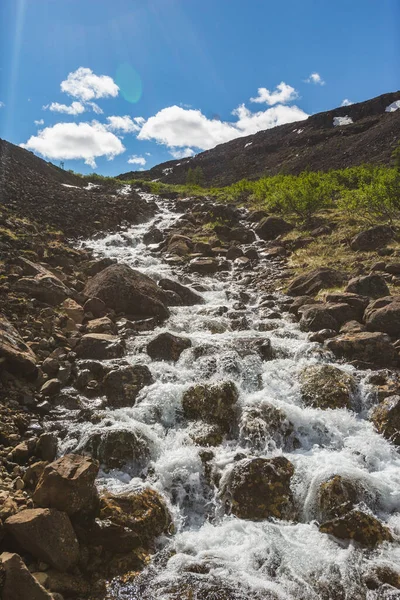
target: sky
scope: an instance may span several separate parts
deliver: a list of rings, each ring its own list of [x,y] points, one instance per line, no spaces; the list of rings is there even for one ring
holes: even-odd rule
[[[111,175],[148,168],[171,159],[191,156],[232,139],[285,123],[299,121],[312,114],[400,89],[400,0],[287,0],[280,2],[269,0],[0,0],[0,137],[25,148],[53,163],[78,172]]]

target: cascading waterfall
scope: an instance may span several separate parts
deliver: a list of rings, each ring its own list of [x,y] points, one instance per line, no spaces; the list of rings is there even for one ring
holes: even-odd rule
[[[189,284],[201,283],[205,304],[191,307],[174,307],[168,320],[154,331],[141,333],[128,339],[128,363],[148,365],[155,382],[144,388],[134,407],[103,411],[101,423],[65,423],[68,432],[62,442],[62,452],[79,450],[94,429],[123,427],[141,432],[150,440],[151,456],[146,473],[148,482],[164,496],[173,516],[176,534],[159,540],[160,553],[137,584],[120,585],[114,590],[115,598],[168,600],[174,598],[211,599],[304,599],[333,598],[348,599],[363,598],[361,577],[369,563],[400,565],[400,547],[385,543],[373,550],[361,549],[357,544],[336,540],[318,531],[316,501],[319,484],[332,475],[339,474],[361,483],[372,500],[375,514],[399,534],[400,527],[400,459],[395,447],[376,432],[366,415],[375,401],[372,387],[366,381],[368,372],[357,372],[351,365],[338,365],[344,370],[357,376],[358,388],[353,400],[353,412],[346,409],[324,410],[305,407],[301,399],[298,373],[307,365],[329,362],[330,358],[318,344],[311,343],[290,315],[283,312],[279,318],[269,319],[267,328],[260,327],[264,311],[259,306],[260,294],[252,285],[246,272],[234,267],[231,272],[208,277],[175,275],[173,267],[142,243],[143,235],[156,223],[159,229],[169,228],[180,215],[169,210],[167,203],[159,201],[159,212],[154,220],[119,233],[85,242],[97,256],[116,259],[156,279],[167,277]],[[211,468],[224,480],[239,456],[287,457],[295,467],[292,488],[298,512],[298,522],[275,520],[251,521],[224,514],[217,488],[207,482],[198,446],[192,442],[181,414],[182,394],[194,383],[233,380],[240,391],[239,400],[242,416],[236,436],[212,448]],[[247,435],[244,421],[246,411],[267,402],[284,411],[294,428],[297,443],[287,449],[260,428],[253,437]],[[152,361],[143,349],[152,337],[165,331],[189,337],[192,343],[176,363]],[[127,469],[123,472],[115,470],[101,472],[100,485],[114,491],[131,490],[144,483],[141,473]],[[242,338],[270,338],[275,358],[265,362],[255,355],[242,356],[238,350]],[[243,311],[248,323],[246,330],[231,331],[229,319],[220,307],[234,310],[244,291],[250,298]],[[194,571],[199,581],[199,595],[178,596],[174,585]],[[368,599],[396,597],[392,595],[381,596],[369,589]],[[202,345],[209,349],[205,355],[197,351]],[[258,268],[263,268],[268,264],[262,259]]]

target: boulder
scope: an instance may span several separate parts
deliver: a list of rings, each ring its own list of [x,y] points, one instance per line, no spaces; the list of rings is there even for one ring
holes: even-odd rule
[[[333,519],[344,515],[355,507],[354,506],[363,500],[363,495],[360,486],[353,481],[339,475],[334,475],[327,480],[321,483],[318,494],[318,509],[320,520],[325,521]]]
[[[238,398],[238,390],[233,382],[228,381],[215,384],[200,384],[190,387],[184,394],[182,400],[183,413],[185,417],[190,420],[202,420],[207,423],[220,425],[225,432],[229,432],[236,421],[236,405]]]
[[[162,289],[174,292],[178,295],[181,300],[181,306],[189,306],[199,304],[204,304],[204,299],[199,294],[188,287],[181,284],[175,281],[166,278],[161,280],[157,283]]]
[[[226,255],[226,259],[231,260],[235,260],[240,257],[243,256],[244,253],[243,252],[240,248],[235,246],[231,246],[228,250]]]
[[[0,555],[0,568],[3,567],[5,576],[3,585],[1,585],[1,572],[0,575],[0,590],[2,600],[52,600],[52,596],[46,590],[32,575],[19,555],[14,553],[4,552]]]
[[[37,358],[33,351],[27,346],[18,332],[11,324],[4,315],[0,314],[0,363],[8,370],[21,376],[35,376],[37,372],[37,366],[36,368]]]
[[[363,231],[359,233],[351,240],[350,245],[351,249],[356,251],[359,250],[364,251],[375,250],[383,247],[393,239],[394,235],[393,229],[387,225],[379,225]]]
[[[151,373],[147,366],[143,365],[131,365],[111,370],[105,377],[103,383],[103,390],[107,398],[109,405],[114,408],[129,407],[133,406],[139,393],[145,386],[150,385],[153,381]]]
[[[68,515],[55,509],[26,509],[8,518],[5,523],[6,529],[22,548],[36,558],[45,562],[61,571],[67,570],[76,563],[79,557],[79,545]]]
[[[363,314],[371,299],[366,296],[360,296],[360,295],[347,292],[332,292],[326,294],[325,299],[327,303],[337,304],[341,304],[345,303],[352,307],[356,312],[356,317],[353,317],[357,320],[362,320]]]
[[[270,441],[274,447],[285,447],[294,429],[293,425],[287,418],[286,414],[280,409],[268,402],[264,402],[258,406],[252,406],[246,407],[243,411],[239,425],[240,431],[240,438],[243,445],[247,445],[256,450],[264,450]]]
[[[389,296],[390,292],[385,280],[379,275],[374,273],[372,274],[353,278],[349,281],[345,291],[372,298],[380,298],[385,296]]]
[[[347,280],[344,274],[336,270],[329,268],[319,268],[298,276],[291,281],[287,290],[287,294],[291,296],[313,296],[323,289],[327,289],[341,285]]]
[[[189,266],[190,270],[197,273],[206,275],[215,273],[219,270],[220,266],[218,260],[213,258],[209,258],[197,257],[190,261]]]
[[[148,343],[147,347],[147,354],[154,360],[177,361],[184,350],[191,347],[192,344],[190,339],[178,336],[177,336],[167,332],[160,334]]]
[[[96,459],[107,468],[112,469],[129,468],[130,472],[138,475],[150,460],[150,442],[143,435],[140,431],[134,431],[130,429],[109,429],[95,430],[91,433],[83,448],[84,451],[90,453],[92,457]]]
[[[41,507],[48,508],[55,508],[68,514],[73,515],[80,512],[89,512],[95,504],[97,499],[97,491],[95,485],[95,481],[99,468],[98,462],[88,457],[70,454],[62,457],[46,466],[42,472],[35,490],[33,497],[34,502]]]
[[[339,330],[339,323],[329,311],[325,305],[321,305],[307,305],[299,309],[299,315],[301,312],[300,329],[303,331],[309,331],[316,332],[325,329],[329,329],[337,331]]]
[[[373,547],[386,541],[393,541],[392,535],[389,529],[383,525],[378,519],[371,515],[360,510],[354,509],[344,515],[323,523],[319,528],[320,532],[329,534],[340,539],[354,540],[363,546],[369,547]]]
[[[376,365],[382,367],[393,367],[398,365],[398,355],[390,339],[386,334],[377,332],[362,332],[353,334],[344,334],[330,339],[325,342],[325,346],[337,357],[350,361],[354,361],[364,363],[367,365]]]
[[[39,438],[36,444],[35,451],[35,455],[42,460],[51,462],[55,460],[57,454],[58,440],[57,436],[53,433],[47,432],[49,433],[43,433]]]
[[[42,272],[38,273],[35,277],[23,277],[16,281],[14,285],[15,292],[16,291],[25,293],[31,297],[35,298],[44,303],[54,306],[56,306],[61,303],[72,294],[71,290],[64,285],[60,279],[44,268]]]
[[[73,320],[75,324],[81,324],[83,320],[84,315],[84,311],[83,307],[71,298],[66,298],[63,302],[60,307],[63,313]]]
[[[86,333],[104,333],[113,335],[117,333],[117,328],[114,322],[107,316],[102,317],[90,320],[86,325]]]
[[[374,301],[369,304],[365,312],[364,316],[366,324],[368,330],[373,331],[377,331],[386,333],[392,337],[400,337],[400,296],[388,296]]]
[[[158,287],[152,279],[126,265],[117,264],[108,267],[89,280],[84,289],[84,294],[89,297],[97,297],[104,301],[107,307],[113,309],[118,313],[124,313],[128,315],[143,316],[155,316],[163,320],[169,316],[166,296],[162,289]]]
[[[171,524],[171,517],[164,501],[158,492],[150,488],[145,488],[133,492],[129,492],[122,494],[115,494],[107,493],[101,497],[100,510],[100,515],[101,519],[106,519],[117,525],[127,528],[137,534],[143,544],[147,544],[155,538],[162,534],[167,532]]]
[[[347,408],[351,408],[351,400],[356,390],[356,383],[354,377],[334,366],[325,364],[326,365],[314,365],[305,367],[300,374],[302,400],[307,405],[316,408],[326,409]]]
[[[375,590],[386,584],[393,588],[400,589],[400,572],[399,570],[384,562],[385,563],[371,565],[367,572],[364,574],[363,579],[368,589]]]
[[[294,226],[283,219],[279,217],[267,217],[262,219],[255,229],[256,234],[262,239],[268,241],[276,239],[280,235],[287,233],[292,230]]]
[[[203,423],[198,421],[194,421],[188,425],[187,432],[188,434],[195,444],[202,446],[217,446],[221,444],[224,438],[224,432],[219,425],[215,424]]]
[[[75,349],[78,358],[85,359],[105,360],[119,358],[123,356],[125,349],[125,343],[117,337],[109,334],[84,334]]]
[[[105,304],[101,299],[95,297],[93,298],[89,298],[85,303],[83,308],[85,314],[90,314],[96,318],[100,318],[104,316],[107,312],[107,308]]]
[[[60,593],[64,599],[64,597],[69,598],[87,598],[90,591],[90,585],[80,574],[62,573],[51,569],[45,572],[46,578],[46,587],[54,594],[53,596],[54,600]]]
[[[386,438],[396,445],[400,445],[400,395],[392,395],[394,396],[389,396],[378,405],[375,408],[372,413],[371,418],[378,432],[382,434]]]
[[[54,396],[58,394],[61,390],[62,385],[60,381],[56,378],[54,378],[46,381],[40,389],[40,393],[41,393],[45,396]]]
[[[154,226],[146,232],[143,236],[143,243],[147,245],[152,244],[156,244],[160,243],[163,239],[163,234],[161,230]]]
[[[290,482],[295,470],[292,463],[282,456],[270,459],[262,458],[243,459],[237,462],[233,467],[225,481],[221,483],[221,496],[224,501],[227,512],[233,514],[242,519],[260,520],[272,517],[283,519],[292,517],[293,511],[293,500],[290,488]]]

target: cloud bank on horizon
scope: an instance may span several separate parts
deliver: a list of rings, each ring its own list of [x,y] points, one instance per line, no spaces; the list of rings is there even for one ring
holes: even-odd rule
[[[249,99],[250,103],[267,105],[264,110],[251,111],[244,103],[232,110],[232,120],[223,120],[208,117],[199,109],[178,105],[167,106],[148,118],[128,115],[106,115],[104,123],[97,120],[74,122],[60,122],[40,130],[20,146],[53,160],[82,160],[92,168],[96,168],[96,158],[105,156],[109,161],[127,150],[122,142],[125,135],[134,135],[138,141],[148,140],[165,146],[174,159],[193,156],[196,152],[207,150],[223,143],[283,124],[307,119],[309,115],[293,103],[300,96],[296,89],[282,81],[272,91],[265,87],[258,88],[256,96]],[[60,83],[60,90],[71,98],[71,104],[51,102],[42,109],[63,115],[77,116],[90,111],[100,115],[105,111],[93,101],[117,97],[121,90],[109,75],[96,75],[90,68],[80,67]],[[136,154],[127,159],[128,163],[144,166],[147,160]],[[305,82],[325,85],[321,76],[314,71]],[[38,119],[34,124],[43,125],[43,119]]]

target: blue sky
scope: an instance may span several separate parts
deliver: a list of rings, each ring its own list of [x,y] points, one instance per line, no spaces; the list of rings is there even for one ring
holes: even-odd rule
[[[400,0],[286,0],[282,2],[258,0],[0,0],[0,137],[26,147],[56,164],[64,159],[65,167],[86,173],[94,171],[109,175],[149,167],[174,157],[189,156],[232,138],[339,106],[346,99],[354,103],[400,88]]]

